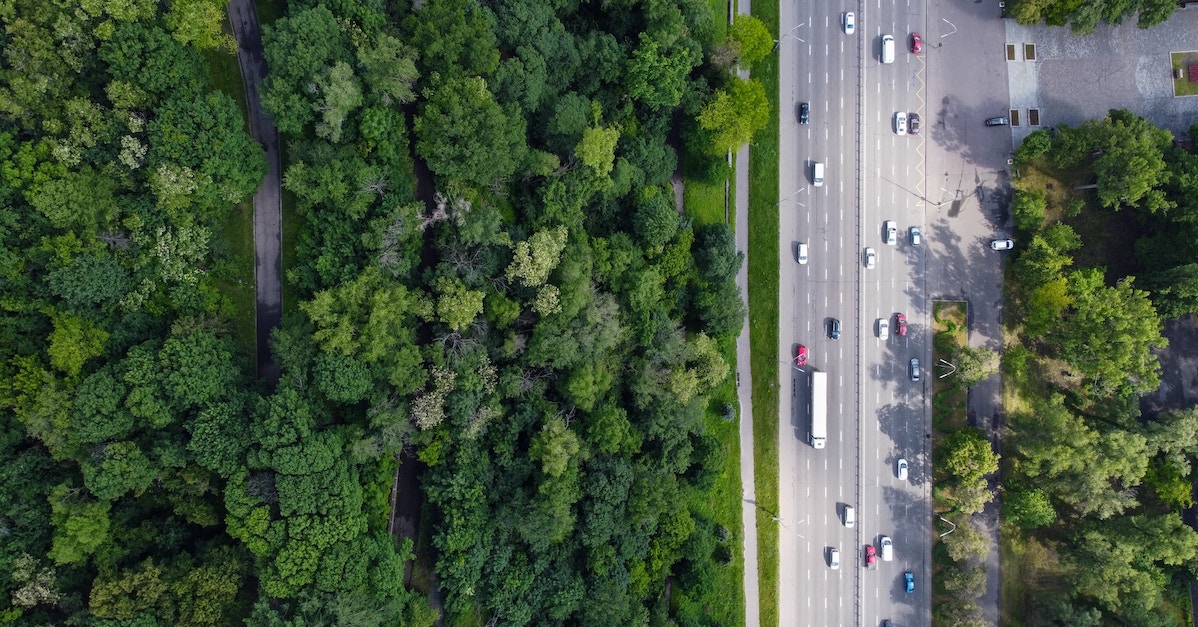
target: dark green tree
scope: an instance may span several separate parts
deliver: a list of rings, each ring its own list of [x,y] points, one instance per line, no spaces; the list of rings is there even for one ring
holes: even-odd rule
[[[432,172],[449,179],[484,186],[515,173],[522,163],[526,149],[522,118],[506,114],[495,101],[483,80],[477,77],[447,80],[427,94],[427,100],[414,125],[418,153],[426,159]]]

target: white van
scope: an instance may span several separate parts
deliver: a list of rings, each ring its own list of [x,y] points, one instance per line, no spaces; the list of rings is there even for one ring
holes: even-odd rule
[[[824,180],[824,164],[821,162],[814,162],[813,167],[813,183],[815,187],[822,187]]]
[[[889,64],[894,62],[895,56],[895,41],[892,35],[883,35],[882,40],[881,62],[884,64]]]
[[[848,528],[853,528],[855,524],[855,508],[851,506],[847,505],[844,508],[844,526]]]

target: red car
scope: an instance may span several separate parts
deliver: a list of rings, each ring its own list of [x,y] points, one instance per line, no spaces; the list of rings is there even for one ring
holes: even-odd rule
[[[912,35],[912,48],[911,46],[912,53],[917,54],[921,53],[922,49],[922,39],[921,34],[917,32],[913,32]]]
[[[873,567],[876,563],[877,559],[876,550],[873,545],[867,545],[865,552],[865,562],[867,567]]]
[[[803,366],[807,364],[808,353],[806,345],[798,345],[796,352],[795,362],[796,366]]]
[[[896,332],[898,336],[906,336],[908,327],[907,322],[907,317],[902,313],[898,313],[896,316]]]

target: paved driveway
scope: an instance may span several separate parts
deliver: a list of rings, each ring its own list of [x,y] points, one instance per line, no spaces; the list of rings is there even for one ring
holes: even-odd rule
[[[1039,107],[1042,127],[1065,123],[1071,126],[1105,116],[1110,108],[1126,108],[1179,136],[1184,135],[1198,112],[1198,96],[1173,97],[1170,52],[1198,51],[1198,5],[1188,8],[1175,11],[1167,22],[1146,30],[1137,28],[1134,18],[1118,26],[1101,25],[1090,36],[1074,36],[1068,28],[1018,25],[1014,20],[1005,20],[1007,43],[1016,44],[1016,61],[1008,61],[1011,107],[1021,110],[1024,117],[1028,108]],[[1024,60],[1023,43],[1035,43],[1037,61]],[[1012,130],[1017,143],[1035,128],[1025,126]]]

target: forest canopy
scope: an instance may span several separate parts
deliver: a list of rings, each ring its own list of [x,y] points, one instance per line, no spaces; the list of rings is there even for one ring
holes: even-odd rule
[[[449,624],[484,618],[511,624],[707,624],[732,620],[693,600],[712,593],[711,573],[731,563],[730,531],[690,506],[710,489],[725,452],[705,426],[713,412],[709,391],[730,378],[729,348],[746,315],[733,278],[742,261],[726,224],[696,226],[676,204],[671,178],[683,156],[700,172],[723,177],[722,153],[750,139],[770,115],[759,84],[732,78],[732,63],[760,60],[768,34],[759,22],[739,20],[726,38],[706,3],[692,0],[597,4],[557,0],[293,3],[261,32],[269,74],[261,95],[286,147],[288,311],[269,344],[282,375],[275,390],[253,377],[254,344],[237,330],[253,295],[243,285],[252,263],[232,242],[248,229],[248,199],[268,172],[262,149],[248,136],[223,4],[205,0],[108,4],[16,0],[1,15],[7,34],[0,72],[0,373],[5,491],[1,492],[1,621],[19,624],[138,625],[431,625],[436,618],[426,593],[403,584],[414,545],[388,534],[389,492],[399,464],[418,464],[434,567]],[[666,578],[675,577],[674,604],[661,601]]]

